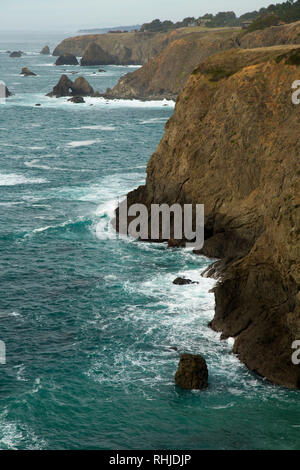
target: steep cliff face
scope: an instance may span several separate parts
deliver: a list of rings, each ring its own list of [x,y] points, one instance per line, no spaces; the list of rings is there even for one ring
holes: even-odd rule
[[[87,35],[74,37],[63,40],[55,49],[53,53],[54,56],[62,55],[66,53],[70,53],[78,56],[82,56],[88,45],[92,43],[96,43],[102,48],[104,52],[114,57],[117,64],[134,65],[146,64],[151,58],[158,54],[172,41],[186,35],[186,29],[165,33],[130,33],[91,35]]]
[[[140,99],[163,99],[161,98],[175,99],[184,86],[190,74],[198,64],[211,55],[223,50],[239,47],[236,39],[238,35],[237,31],[226,31],[214,31],[202,33],[193,33],[172,42],[156,57],[152,58],[149,62],[140,69],[121,78],[116,86],[112,90],[108,90],[105,95],[109,98]]]
[[[219,52],[233,48],[256,48],[289,44],[300,44],[300,22],[291,24],[268,28],[262,31],[245,34],[239,30],[227,30],[209,31],[187,35],[182,38],[171,43],[157,56],[152,59],[142,68],[121,78],[113,90],[109,90],[106,95],[109,98],[146,99],[159,99],[166,98],[175,99],[185,85],[190,73],[197,65],[208,57]]]
[[[178,97],[174,115],[167,124],[164,138],[148,163],[146,184],[128,195],[129,202],[158,203],[201,203],[205,204],[206,238],[203,254],[224,259],[217,268],[221,277],[215,289],[216,310],[212,328],[223,333],[224,337],[233,336],[235,340],[234,352],[252,370],[276,383],[293,388],[300,388],[300,369],[291,361],[293,341],[300,340],[300,274],[299,269],[300,251],[300,178],[299,165],[300,139],[297,130],[300,123],[300,108],[291,103],[291,84],[300,77],[300,67],[288,63],[300,63],[300,51],[287,46],[246,50],[232,50],[206,60],[192,73],[183,91]]]

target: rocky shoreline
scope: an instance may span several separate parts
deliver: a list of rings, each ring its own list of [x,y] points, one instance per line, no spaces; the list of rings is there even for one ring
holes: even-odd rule
[[[273,383],[292,388],[300,388],[300,369],[292,363],[292,343],[300,338],[300,294],[299,249],[300,245],[299,162],[300,139],[295,130],[299,121],[299,109],[291,101],[291,85],[299,76],[300,46],[280,46],[247,50],[233,50],[208,58],[191,75],[186,86],[177,100],[174,116],[167,123],[164,137],[148,163],[146,185],[128,194],[128,204],[142,203],[149,207],[154,203],[205,204],[206,242],[199,254],[222,259],[206,273],[220,278],[214,290],[216,303],[215,316],[210,326],[222,334],[222,339],[231,337],[235,338],[234,352],[250,369]]]
[[[190,75],[196,66],[214,54],[234,48],[245,49],[268,47],[277,45],[300,44],[300,21],[290,24],[268,28],[264,30],[250,33],[242,33],[238,30],[224,28],[220,30],[190,32],[189,28],[185,28],[166,33],[135,33],[80,36],[66,39],[54,50],[53,55],[59,55],[72,54],[76,56],[82,56],[81,64],[86,66],[111,64],[122,65],[143,65],[140,69],[122,77],[113,89],[108,89],[104,96],[109,99],[136,99],[144,101],[150,100],[175,99],[183,89]]]

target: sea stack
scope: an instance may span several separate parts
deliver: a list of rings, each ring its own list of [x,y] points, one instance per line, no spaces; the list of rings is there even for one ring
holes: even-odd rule
[[[65,97],[69,96],[76,97],[90,96],[94,96],[95,94],[94,90],[88,82],[84,77],[78,77],[74,82],[67,77],[67,75],[62,75],[58,83],[54,87],[52,91],[46,96],[53,97]]]
[[[27,76],[36,76],[36,74],[32,72],[29,68],[25,67],[23,67],[21,72],[20,75]]]
[[[88,45],[84,52],[83,56],[81,60],[81,66],[92,66],[105,65],[114,64],[116,61],[114,57],[104,51],[101,46],[93,42]]]
[[[40,54],[45,55],[50,55],[50,49],[48,45],[46,45],[40,52]]]
[[[72,54],[66,53],[66,54],[59,56],[55,63],[55,65],[59,66],[64,65],[79,65],[77,58]]]
[[[181,354],[178,369],[175,376],[175,381],[176,385],[183,389],[190,390],[202,390],[208,388],[208,371],[206,361],[201,355]]]

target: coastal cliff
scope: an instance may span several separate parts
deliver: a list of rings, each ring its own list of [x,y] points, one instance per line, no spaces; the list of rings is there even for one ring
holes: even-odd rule
[[[238,35],[237,31],[224,30],[189,34],[179,39],[173,41],[157,56],[151,59],[148,63],[138,70],[128,74],[121,78],[115,87],[111,90],[107,90],[105,97],[115,99],[160,99],[164,98],[171,99],[176,99],[177,95],[183,88],[190,74],[197,65],[209,56],[221,51],[239,47],[237,40]]]
[[[153,57],[161,52],[171,42],[187,34],[186,28],[165,33],[157,33],[143,32],[97,34],[91,35],[84,35],[65,39],[57,46],[53,52],[53,56],[59,56],[68,53],[78,56],[83,56],[88,46],[92,43],[96,44],[107,54],[113,57],[113,63],[120,65],[141,65],[145,64]]]
[[[152,59],[140,69],[121,78],[113,90],[108,90],[105,95],[107,98],[140,99],[175,99],[185,85],[190,74],[197,65],[211,55],[233,48],[256,48],[276,45],[295,44],[300,44],[300,21],[291,24],[272,27],[250,33],[244,33],[237,29],[227,30],[208,31],[189,34],[172,42],[158,55]]]
[[[194,70],[177,100],[174,116],[166,124],[165,135],[148,163],[146,185],[128,194],[128,204],[143,203],[149,205],[155,203],[205,204],[205,244],[201,254],[220,259],[207,274],[219,277],[215,289],[216,309],[211,328],[222,333],[222,338],[235,337],[234,353],[252,370],[274,383],[293,388],[300,388],[300,369],[291,361],[293,341],[300,340],[300,274],[299,270],[300,248],[300,210],[299,163],[300,139],[297,130],[300,120],[300,108],[291,103],[291,84],[300,77],[300,49],[296,45],[244,50],[231,50],[207,59]]]

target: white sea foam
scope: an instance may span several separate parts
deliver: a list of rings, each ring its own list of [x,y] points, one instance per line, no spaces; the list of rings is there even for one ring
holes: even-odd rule
[[[42,178],[29,178],[23,175],[13,174],[6,174],[0,173],[0,186],[11,186],[25,184],[40,184],[45,183],[48,181]]]
[[[95,106],[106,106],[115,107],[138,108],[155,108],[168,107],[175,108],[175,102],[170,100],[156,100],[148,101],[132,100],[118,99],[110,100],[103,98],[95,98],[87,97],[85,99],[87,105],[93,104]]]
[[[0,449],[5,450],[18,450],[22,445],[24,448],[24,444],[26,441],[26,448],[29,450],[37,450],[42,449],[46,447],[46,441],[42,438],[36,436],[32,429],[29,428],[26,424],[8,419],[8,409],[4,408],[0,415]]]
[[[33,150],[43,150],[47,147],[43,146],[30,146],[32,147],[28,147],[28,149]]]
[[[27,106],[34,107],[38,113],[43,107],[49,107],[53,108],[65,107],[65,108],[73,111],[82,109],[91,106],[103,108],[121,108],[119,107],[128,108],[160,108],[164,107],[175,108],[175,102],[171,100],[142,101],[138,100],[127,100],[121,99],[109,100],[102,97],[84,97],[85,103],[75,104],[69,101],[69,97],[55,98],[48,97],[43,94],[25,93],[16,94],[12,99],[6,101],[5,106],[13,106],[17,104],[21,106]],[[35,107],[37,103],[41,104],[41,107]]]
[[[166,121],[170,118],[161,117],[159,118],[154,118],[147,120],[141,121],[140,125],[141,124],[143,125],[146,124],[150,124],[163,123],[168,122]]]
[[[116,129],[116,127],[112,126],[94,125],[90,125],[88,126],[87,125],[83,126],[70,128],[68,129],[75,130],[79,130],[83,129],[88,130],[93,130],[110,131],[115,131]]]
[[[76,148],[85,146],[89,146],[102,142],[98,139],[94,140],[78,141],[73,141],[68,143],[67,146],[72,148]]]
[[[24,162],[24,165],[30,168],[42,169],[43,170],[58,171],[77,172],[89,172],[94,170],[84,169],[75,169],[56,167],[51,167],[47,165],[45,165],[39,164],[40,160],[41,159],[35,159],[33,160]]]

